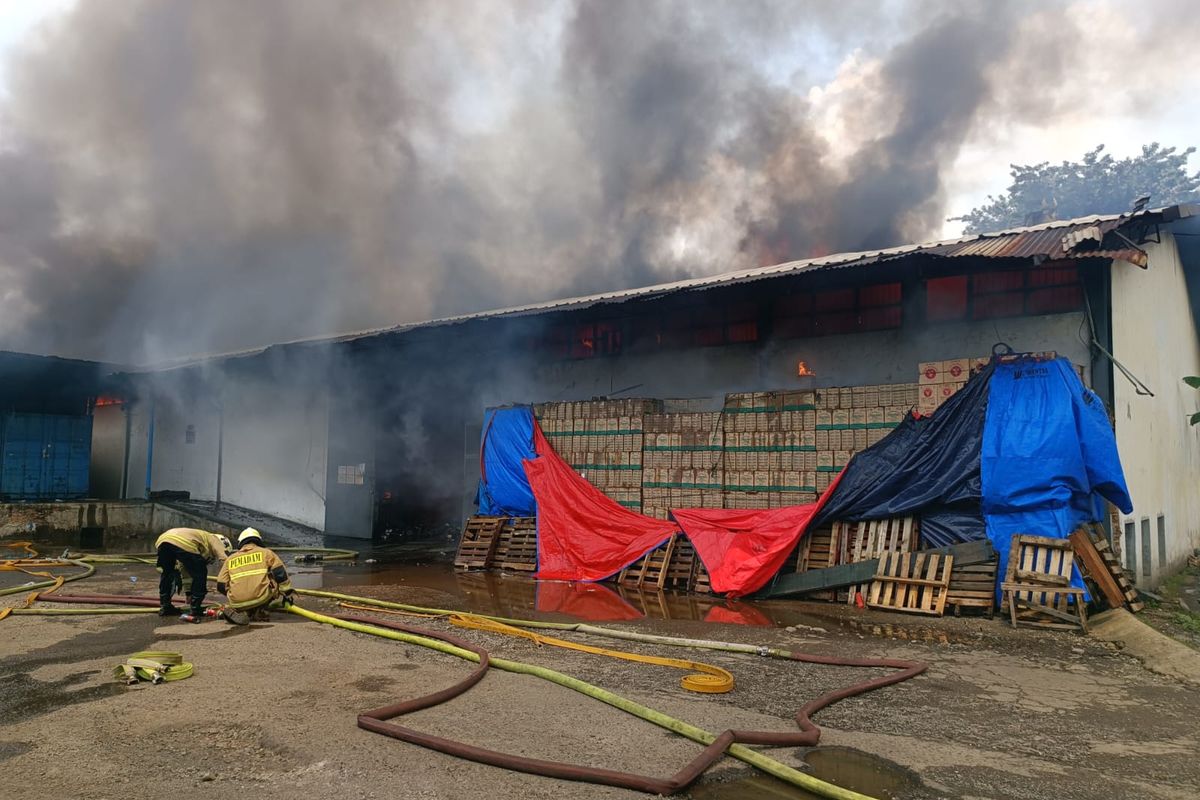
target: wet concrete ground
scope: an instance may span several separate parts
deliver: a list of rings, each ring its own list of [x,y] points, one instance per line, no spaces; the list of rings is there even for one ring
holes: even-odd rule
[[[932,668],[915,680],[835,705],[816,715],[825,732],[815,751],[773,751],[786,762],[878,798],[1178,798],[1200,796],[1198,688],[1154,674],[1115,646],[1067,633],[1011,630],[1001,622],[975,618],[932,620],[816,603],[727,603],[715,598],[625,591],[579,584],[539,584],[525,577],[455,573],[443,565],[366,562],[288,563],[297,583],[417,604],[515,616],[594,620],[648,632],[749,642],[827,654],[924,659]],[[277,614],[270,623],[247,628],[162,622],[157,617],[9,618],[0,626],[0,759],[13,779],[39,785],[41,797],[76,797],[82,779],[95,797],[187,792],[206,797],[384,797],[637,797],[634,793],[517,775],[461,762],[357,730],[354,711],[440,688],[463,668],[429,651],[334,630]],[[564,691],[528,679],[491,675],[466,698],[413,716],[422,729],[537,755],[665,775],[695,754],[694,746]],[[815,667],[722,653],[685,653],[734,672],[738,687],[729,695],[697,696],[680,691],[677,674],[474,632],[453,630],[498,654],[559,669],[706,727],[794,728],[791,716],[804,700],[875,673],[845,668]],[[197,676],[176,685],[127,688],[111,679],[110,670],[129,651],[148,648],[180,650],[197,665]],[[694,798],[803,798],[804,794],[728,760],[688,792]],[[153,594],[153,568],[118,564],[73,587],[73,591]],[[622,649],[680,657],[680,652],[622,642]],[[304,600],[321,611],[337,611],[333,604]],[[412,621],[445,631],[444,620]]]

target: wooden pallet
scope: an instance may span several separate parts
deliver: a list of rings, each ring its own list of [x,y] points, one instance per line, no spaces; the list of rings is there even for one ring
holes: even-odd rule
[[[800,541],[795,572],[801,573],[813,570],[826,569],[836,564],[839,546],[838,541],[841,531],[839,523],[835,523],[830,527],[811,531],[806,533]],[[814,592],[806,596],[806,599],[833,601],[836,597],[836,592],[832,590]]]
[[[1103,533],[1103,529],[1098,524],[1093,524],[1088,531],[1094,548],[1104,563],[1106,569],[1116,583],[1124,599],[1124,602],[1132,612],[1139,612],[1144,608],[1144,604],[1139,598],[1138,592],[1117,556],[1113,551]]]
[[[1121,608],[1126,602],[1126,598],[1116,578],[1110,571],[1107,564],[1101,556],[1089,532],[1083,527],[1072,532],[1068,538],[1077,558],[1084,576],[1092,582],[1111,608]]]
[[[836,565],[837,547],[834,536],[834,528],[844,523],[834,523],[834,527],[820,529],[811,531],[805,534],[800,543],[795,572],[805,572],[811,569],[822,569]]]
[[[989,563],[974,565],[964,565],[954,564],[951,571],[946,603],[954,609],[955,616],[960,616],[962,608],[982,608],[989,619],[994,615],[996,583],[998,562],[994,557]]]
[[[502,569],[531,572],[537,569],[536,518],[509,518],[506,522],[499,535],[493,562],[494,566]]]
[[[508,518],[497,516],[476,515],[467,519],[453,566],[466,569],[475,568],[486,569],[492,565],[500,533]]]
[[[841,535],[836,532],[839,523],[834,524],[835,538],[839,540],[840,548],[838,563],[854,563],[881,558],[887,553],[908,553],[917,549],[918,527],[913,517],[905,517],[840,524],[844,526]],[[854,605],[858,593],[867,594],[869,586],[864,583],[848,587],[846,603]]]
[[[621,571],[618,576],[617,581],[620,585],[634,587],[646,586],[660,588],[664,588],[668,576],[670,562],[676,546],[677,534],[673,534],[667,541],[650,551]]]
[[[1086,634],[1087,617],[1084,590],[1070,586],[1074,561],[1074,551],[1069,540],[1021,534],[1016,534],[1012,538],[1005,582],[1001,584],[1003,607],[1008,610],[1013,627],[1024,624],[1040,627],[1067,629],[1081,628]]]
[[[710,575],[701,560],[697,557],[696,562],[696,572],[692,590],[697,593],[712,594]]]
[[[700,561],[692,543],[684,536],[677,536],[663,584],[664,588],[671,588],[686,591],[690,591],[693,587],[697,565]]]
[[[877,572],[866,594],[866,605],[870,607],[897,611],[941,616],[944,612],[954,557],[936,554],[887,552],[880,558]]]

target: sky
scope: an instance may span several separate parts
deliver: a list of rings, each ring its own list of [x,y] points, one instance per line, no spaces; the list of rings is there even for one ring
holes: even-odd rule
[[[0,0],[0,347],[138,364],[713,273],[822,254],[958,236],[962,223],[947,221],[1006,189],[1011,163],[1075,160],[1100,143],[1120,158],[1153,141],[1181,148],[1200,144],[1200,23],[1186,0],[973,3],[929,0],[825,3],[765,0],[740,3],[531,0],[510,3],[281,0],[161,3],[156,0]]]

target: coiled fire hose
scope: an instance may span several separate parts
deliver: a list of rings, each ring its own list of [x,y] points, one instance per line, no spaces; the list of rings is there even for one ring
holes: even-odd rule
[[[132,654],[124,663],[113,668],[113,677],[122,680],[129,684],[135,684],[140,680],[149,681],[155,684],[181,680],[191,677],[194,673],[193,663],[183,661],[181,653],[162,651],[141,651]]]

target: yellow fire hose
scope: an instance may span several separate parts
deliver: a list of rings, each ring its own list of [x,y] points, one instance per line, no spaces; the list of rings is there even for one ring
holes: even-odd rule
[[[18,571],[44,580],[20,586],[0,589],[0,597],[27,591],[31,592],[20,605],[0,608],[0,621],[16,612],[28,610],[40,595],[56,591],[67,582],[82,579],[95,573],[95,567],[73,559],[50,559],[39,557],[30,541],[4,542],[3,547],[11,549],[23,549],[28,555],[20,558],[0,560],[0,571]],[[69,575],[56,575],[41,568],[72,566],[83,568],[83,572]]]
[[[194,673],[194,665],[189,662],[184,662],[181,654],[167,651],[141,651],[132,654],[124,663],[113,668],[113,677],[134,685],[140,680],[150,681],[155,684],[181,680],[191,677]]]
[[[296,589],[299,594],[332,599],[376,611],[387,610],[434,616],[448,616],[456,626],[527,638],[538,643],[644,663],[694,670],[700,674],[686,675],[681,683],[692,691],[716,692],[727,691],[733,687],[733,676],[721,668],[692,661],[654,657],[594,647],[536,634],[520,628],[535,628],[577,632],[675,646],[784,657],[790,654],[761,646],[651,635],[597,627],[581,623],[564,623],[523,620],[472,614],[452,609],[431,608],[318,590]],[[706,746],[718,739],[714,734],[606,690],[551,669],[500,658],[490,658],[490,664],[505,671],[533,676],[569,688]],[[835,800],[873,800],[867,796],[826,782],[788,766],[736,741],[728,746],[728,754],[790,784]],[[307,619],[357,632],[407,642],[478,663],[479,655],[448,643],[421,636],[334,618],[292,605],[285,610]],[[79,565],[86,571],[57,579],[57,584],[90,576],[95,570],[94,563],[153,563],[152,556],[134,555],[110,556],[82,555],[53,563]],[[142,670],[153,679],[156,665],[166,668],[156,672],[162,680],[180,680],[193,674],[188,662],[167,663],[153,658],[163,653],[137,653],[130,658],[145,660],[149,666],[131,665],[135,671]],[[155,613],[157,609],[140,607],[98,607],[83,609],[48,609],[16,608],[4,611],[13,614],[86,614]],[[55,586],[56,579],[1,591],[0,595]],[[336,550],[330,560],[357,557],[353,551]],[[321,552],[317,549],[289,548],[304,552]],[[38,599],[35,591],[26,602]],[[115,668],[126,676],[124,666]]]
[[[735,687],[733,674],[719,667],[694,661],[644,655],[592,646],[546,636],[482,617],[466,614],[457,614],[449,616],[449,622],[455,626],[529,639],[540,645],[547,645],[634,662],[696,671],[697,674],[685,675],[681,680],[681,686],[686,690],[701,693],[727,693]]]
[[[712,744],[717,738],[715,734],[578,679],[544,667],[493,657],[489,664],[504,671],[536,677],[573,690],[706,746]],[[870,797],[826,782],[788,766],[747,746],[734,743],[726,751],[729,755],[792,785],[834,800],[875,800]],[[477,663],[479,658],[475,653],[438,640],[338,619],[291,604],[286,610],[313,621],[428,648]]]

